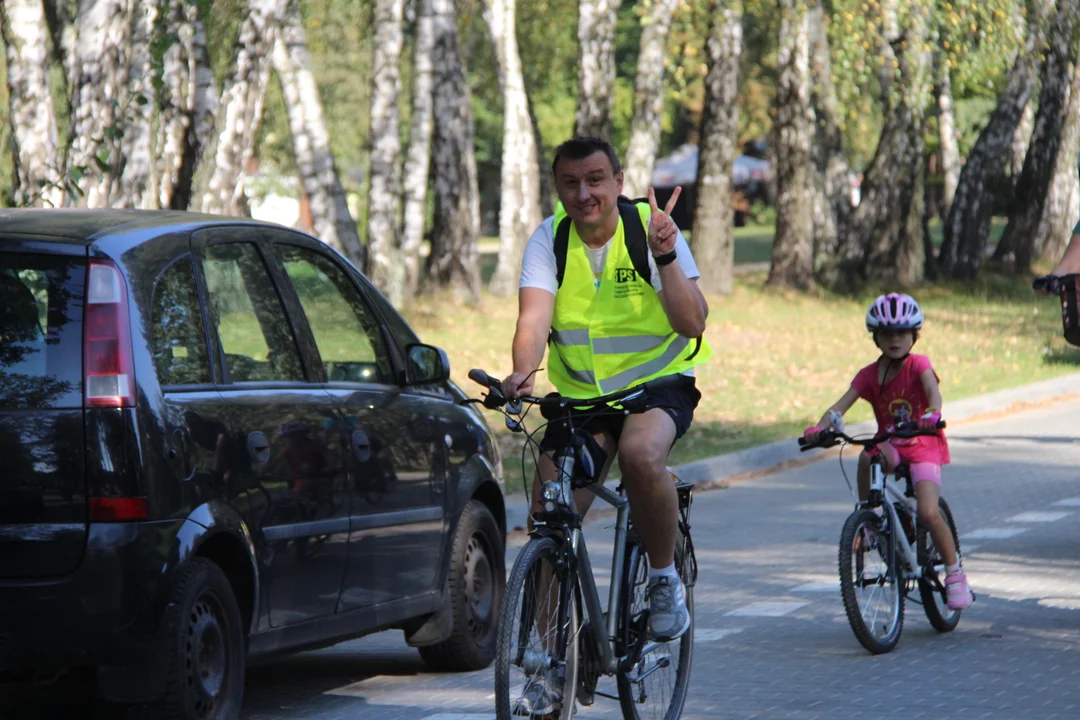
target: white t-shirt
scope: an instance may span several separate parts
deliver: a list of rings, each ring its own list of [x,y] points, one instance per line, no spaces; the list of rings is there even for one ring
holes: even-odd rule
[[[554,250],[554,216],[550,216],[542,222],[530,238],[524,251],[519,287],[533,287],[543,289],[556,295],[558,289],[556,260]],[[700,274],[686,241],[681,232],[677,233],[675,249],[677,256],[676,261],[689,279],[699,278]],[[585,246],[593,269],[595,281],[598,287],[610,244],[610,240],[603,247],[595,249]],[[662,288],[661,278],[653,256],[649,253],[648,260],[651,273],[651,283],[658,294]]]

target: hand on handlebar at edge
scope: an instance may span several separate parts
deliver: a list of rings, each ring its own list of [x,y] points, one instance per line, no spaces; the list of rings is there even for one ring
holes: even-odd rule
[[[918,428],[921,430],[932,430],[936,429],[941,419],[941,413],[935,409],[929,408],[923,416],[918,420]]]
[[[532,394],[533,390],[535,373],[526,374],[513,372],[502,381],[502,388],[504,397],[509,400],[516,399],[523,396]]]

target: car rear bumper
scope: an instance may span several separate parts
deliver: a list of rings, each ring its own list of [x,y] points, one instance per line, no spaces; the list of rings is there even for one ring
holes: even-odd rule
[[[142,661],[155,647],[160,624],[162,571],[182,519],[144,523],[90,524],[88,531],[86,551],[79,568],[67,575],[48,579],[0,580],[0,671],[45,670],[57,668],[98,665],[128,665]]]

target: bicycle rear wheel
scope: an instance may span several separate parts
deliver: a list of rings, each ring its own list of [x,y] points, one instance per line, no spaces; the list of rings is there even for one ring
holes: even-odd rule
[[[550,536],[529,540],[519,554],[508,581],[501,611],[495,662],[495,695],[497,720],[508,720],[525,717],[569,720],[573,715],[579,660],[580,610],[577,601],[577,580],[565,558],[563,546]]]
[[[838,561],[844,607],[852,630],[863,647],[875,654],[887,653],[894,648],[899,640],[903,626],[904,594],[902,582],[898,582],[898,564],[895,538],[888,522],[867,509],[858,510],[850,515],[844,525],[839,546]]]
[[[919,526],[918,531],[917,555],[920,567],[924,568],[924,577],[917,581],[925,613],[932,626],[939,632],[950,632],[958,625],[962,611],[947,608],[947,596],[944,584],[945,573],[944,562],[926,526]],[[939,509],[952,535],[958,557],[960,556],[960,545],[955,523],[950,509],[944,498],[939,498]]]
[[[640,654],[627,672],[617,672],[618,693],[624,718],[631,720],[676,720],[681,716],[689,687],[693,650],[694,624],[693,587],[686,587],[686,602],[691,618],[690,628],[677,640],[667,643],[650,643],[647,637],[647,593],[649,562],[643,546],[635,539],[628,543],[624,574],[622,608],[623,653],[646,651]],[[687,544],[684,528],[680,526],[676,549],[676,565],[684,584],[690,584],[692,571],[686,550]]]

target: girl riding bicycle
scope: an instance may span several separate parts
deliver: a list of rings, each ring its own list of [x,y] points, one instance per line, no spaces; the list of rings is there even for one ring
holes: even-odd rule
[[[818,424],[806,429],[804,436],[809,444],[816,442],[821,434],[837,424],[858,399],[864,399],[873,406],[879,433],[894,431],[902,423],[917,422],[919,429],[934,429],[941,418],[942,401],[937,374],[926,356],[910,353],[923,324],[923,314],[917,302],[907,294],[894,294],[878,296],[867,312],[866,326],[881,354],[878,359],[858,372],[846,393],[825,412]],[[950,462],[949,450],[943,431],[936,435],[891,440],[859,455],[858,488],[860,502],[865,502],[869,496],[871,455],[880,452],[886,474],[902,463],[909,467],[918,506],[918,522],[926,526],[946,565],[947,606],[954,610],[968,608],[974,599],[958,557],[952,535],[938,508],[941,479],[941,466]]]

